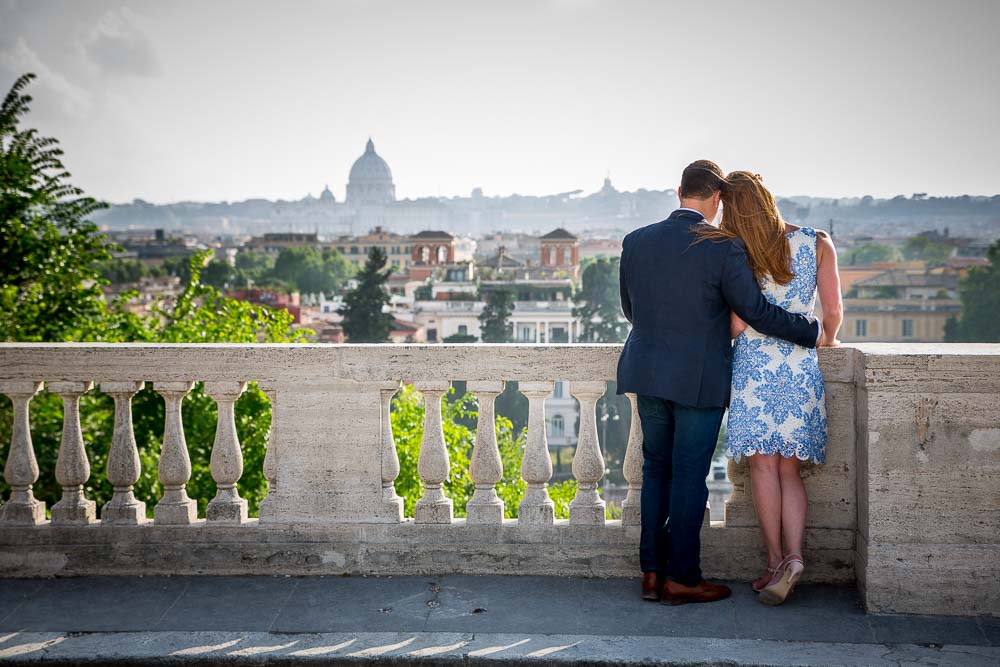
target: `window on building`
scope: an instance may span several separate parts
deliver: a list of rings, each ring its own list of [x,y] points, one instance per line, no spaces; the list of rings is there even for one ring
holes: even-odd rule
[[[552,417],[551,422],[551,435],[554,437],[562,437],[565,432],[565,422],[563,416],[557,414]]]
[[[867,337],[867,320],[863,319],[858,319],[855,323],[855,337]]]
[[[458,334],[463,335],[468,335],[468,329],[467,325],[459,325],[458,328]]]
[[[564,394],[564,389],[562,381],[555,381],[554,388],[552,396],[555,398],[563,398]]]
[[[437,250],[437,259],[438,263],[442,264],[447,263],[448,259],[448,251],[447,247],[443,246],[439,246]]]
[[[914,337],[914,323],[912,319],[903,319],[902,322],[902,337]]]
[[[428,328],[426,334],[427,342],[432,343],[437,343],[437,328]]]
[[[425,263],[429,263],[430,259],[430,248],[425,246],[425,247],[420,248],[420,254],[421,262]]]
[[[355,255],[359,254],[359,248],[356,246],[351,246],[350,249],[350,254]]]

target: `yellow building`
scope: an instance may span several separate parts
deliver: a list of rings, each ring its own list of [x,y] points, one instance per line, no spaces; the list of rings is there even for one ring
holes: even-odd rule
[[[381,226],[376,226],[372,231],[365,235],[354,237],[341,237],[332,245],[350,262],[359,268],[365,264],[369,250],[373,247],[379,247],[386,253],[388,265],[394,267],[394,271],[404,271],[408,269],[411,262],[409,237],[400,235],[385,231]]]

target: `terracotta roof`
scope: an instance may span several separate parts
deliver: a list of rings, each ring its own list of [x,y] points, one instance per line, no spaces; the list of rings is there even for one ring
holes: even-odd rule
[[[413,239],[437,239],[450,240],[454,238],[452,235],[445,231],[422,231],[410,237]]]
[[[541,237],[542,240],[576,240],[578,238],[563,228],[558,228]]]

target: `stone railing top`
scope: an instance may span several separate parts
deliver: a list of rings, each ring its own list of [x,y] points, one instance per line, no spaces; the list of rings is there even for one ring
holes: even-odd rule
[[[0,380],[92,381],[129,380],[185,381],[254,380],[269,382],[289,381],[319,383],[338,380],[381,382],[401,380],[548,380],[589,381],[614,379],[621,344],[417,344],[395,345],[361,344],[248,344],[0,343]],[[1000,387],[1000,344],[864,344],[819,350],[821,366],[828,382],[855,382],[864,367],[866,384],[926,380],[929,375],[938,377],[937,384],[947,385],[952,377],[981,380],[990,375]]]

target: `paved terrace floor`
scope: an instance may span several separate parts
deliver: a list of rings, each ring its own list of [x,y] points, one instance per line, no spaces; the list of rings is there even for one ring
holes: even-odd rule
[[[783,608],[761,606],[746,583],[734,584],[734,597],[719,603],[668,607],[638,600],[638,581],[543,577],[461,576],[421,577],[101,577],[0,580],[0,662],[66,664],[361,664],[377,660],[393,664],[552,664],[901,665],[1000,665],[1000,619],[868,615],[861,609],[854,589],[820,585],[802,586]]]

